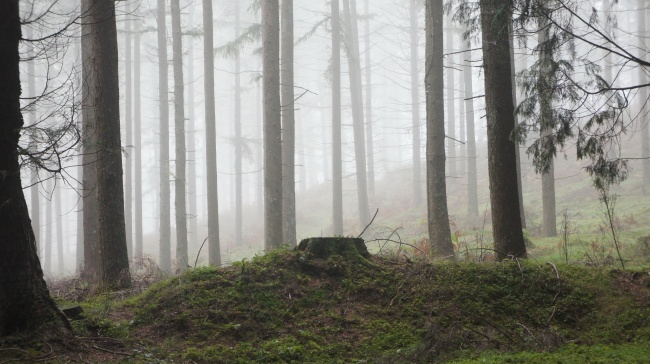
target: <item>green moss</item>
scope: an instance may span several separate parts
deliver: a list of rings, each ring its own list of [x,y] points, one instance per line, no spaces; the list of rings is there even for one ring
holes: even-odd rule
[[[409,363],[502,358],[514,361],[566,352],[578,358],[583,347],[597,347],[616,352],[633,340],[650,341],[650,279],[647,274],[565,265],[554,265],[527,261],[496,263],[421,262],[399,263],[372,256],[368,265],[353,263],[343,255],[333,254],[324,259],[306,255],[301,251],[284,248],[270,254],[239,262],[228,268],[198,268],[157,284],[141,296],[115,306],[109,302],[94,302],[87,307],[91,317],[82,324],[94,323],[106,335],[124,338],[138,338],[151,346],[157,357],[207,363],[283,362],[288,363],[376,362]],[[103,321],[106,309],[131,313],[127,322]]]

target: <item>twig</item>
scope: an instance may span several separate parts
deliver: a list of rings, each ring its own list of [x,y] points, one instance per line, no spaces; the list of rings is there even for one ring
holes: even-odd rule
[[[117,352],[106,349],[99,347],[96,345],[92,345],[92,347],[98,350],[113,354],[117,355],[128,356],[132,356],[132,354],[131,353],[127,353]]]
[[[373,217],[366,227],[363,230],[357,237],[358,238],[360,238],[363,234],[374,221],[374,220],[378,213],[379,210],[378,207]]]
[[[207,237],[206,237],[201,245],[201,246],[197,254],[196,260],[195,261],[194,268],[196,268],[201,251],[203,247],[207,240],[208,240],[209,236]]]
[[[551,265],[554,269],[556,274],[556,277],[559,281],[560,277],[559,272],[555,264],[551,262],[547,262],[547,264]]]

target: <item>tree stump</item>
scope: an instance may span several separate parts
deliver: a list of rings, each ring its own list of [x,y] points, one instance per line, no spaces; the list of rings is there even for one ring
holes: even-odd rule
[[[339,255],[352,260],[359,259],[367,259],[371,256],[366,247],[363,239],[359,238],[331,237],[316,237],[314,238],[303,239],[297,247],[298,250],[311,253],[315,258],[326,259],[333,255]]]

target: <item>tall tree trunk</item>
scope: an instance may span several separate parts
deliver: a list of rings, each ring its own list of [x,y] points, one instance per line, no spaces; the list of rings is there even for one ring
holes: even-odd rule
[[[234,60],[235,64],[235,71],[234,75],[235,79],[235,111],[234,125],[235,129],[235,189],[235,244],[241,247],[243,236],[243,219],[242,172],[242,156],[243,152],[242,135],[241,100],[241,62],[239,53],[237,53]],[[240,11],[239,2],[235,1],[234,5],[235,19],[235,38],[238,39],[240,32]]]
[[[427,189],[428,229],[432,255],[440,257],[453,257],[454,253],[449,222],[446,187],[445,162],[444,102],[443,97],[444,86],[443,77],[443,0],[426,0],[426,65],[425,80],[426,102],[427,136]]]
[[[543,73],[539,80],[541,84],[539,89],[543,91],[540,96],[540,112],[541,116],[540,129],[540,135],[546,154],[551,152],[546,148],[551,148],[553,129],[554,124],[552,107],[552,86],[549,82],[548,75],[553,57],[552,49],[543,49],[539,55]],[[548,170],[542,173],[542,196],[543,218],[542,228],[544,236],[549,237],[553,237],[557,236],[556,221],[556,208],[555,189],[554,166],[553,158],[551,158]],[[543,45],[548,39],[547,27],[548,23],[544,18],[541,22],[538,35],[538,43]]]
[[[18,0],[6,0],[0,2],[0,63],[3,75],[0,79],[0,136],[0,168],[3,172],[3,177],[0,181],[0,214],[0,337],[27,331],[38,332],[43,336],[56,337],[71,329],[65,318],[58,310],[47,289],[36,250],[36,244],[27,206],[23,193],[17,151],[23,119],[20,110],[20,100],[21,90],[19,68],[19,42],[21,38],[21,29]]]
[[[83,219],[83,198],[81,197],[77,199],[76,212],[76,257],[75,261],[77,274],[81,275],[83,271],[84,257],[84,242]],[[81,191],[82,197],[84,192],[83,184],[82,180],[83,176],[83,164],[82,162],[83,158],[81,148],[80,149],[80,153],[77,159],[78,166],[76,167],[77,171],[78,191]]]
[[[340,29],[339,4],[338,0],[331,0],[332,54],[331,66],[332,78],[332,167],[333,201],[333,222],[332,235],[337,236],[343,235],[343,214],[342,191],[342,162],[341,107],[341,75],[340,52]]]
[[[458,89],[456,91],[456,95],[459,96],[459,113],[458,118],[459,130],[458,141],[459,139],[458,158],[459,162],[457,165],[459,178],[465,179],[467,171],[467,152],[466,131],[465,116],[466,114],[464,98],[464,78],[465,76],[463,68],[463,63],[464,59],[462,53],[456,54],[455,69],[460,70],[459,75]],[[462,28],[455,28],[456,32],[458,36],[458,40],[461,45],[460,50],[462,52],[463,44],[462,33]]]
[[[129,2],[127,6],[127,12],[125,22],[125,35],[124,39],[125,53],[125,98],[125,115],[124,119],[125,129],[125,140],[127,151],[124,155],[125,168],[124,173],[124,210],[128,257],[133,257],[132,247],[133,227],[133,172],[133,166],[132,151],[131,147],[133,144],[132,97],[132,36],[131,31],[132,21],[133,3]]]
[[[362,91],[361,72],[358,42],[358,32],[356,20],[356,4],[355,0],[343,0],[343,10],[345,17],[347,41],[346,42],[347,47],[346,52],[348,61],[351,95],[355,156],[358,204],[359,214],[359,224],[362,228],[370,221],[370,217],[368,199],[368,187],[366,167],[366,155],[363,107],[363,98]]]
[[[478,225],[479,220],[478,213],[477,180],[477,169],[476,140],[475,136],[473,83],[470,46],[470,39],[462,41],[464,60],[463,68],[464,80],[464,96],[466,104],[467,149],[467,162],[468,176],[467,199],[467,219],[469,226],[473,227]]]
[[[488,160],[492,221],[494,242],[497,260],[503,260],[510,256],[519,257],[526,257],[526,251],[521,224],[519,199],[517,195],[512,193],[517,187],[515,143],[509,139],[514,127],[514,105],[512,97],[511,66],[508,25],[512,21],[511,10],[500,0],[480,0],[482,36],[484,60],[488,147]]]
[[[208,241],[209,253],[208,264],[217,266],[221,265],[221,257],[219,237],[218,187],[217,180],[216,126],[215,105],[214,76],[213,31],[213,19],[212,0],[203,0],[204,55],[204,83],[205,105],[206,145],[206,174],[208,217]]]
[[[93,49],[97,64],[94,68],[93,83],[95,95],[94,103],[97,141],[97,182],[99,230],[99,241],[102,263],[102,285],[107,288],[117,289],[128,288],[131,284],[127,247],[124,210],[124,188],[123,190],[119,105],[118,48],[114,0],[97,0],[93,4],[97,11],[93,13]]]
[[[526,228],[525,209],[524,211],[523,191],[522,178],[520,149],[518,144],[516,144],[516,164],[518,196],[520,207],[520,216],[522,228]],[[509,40],[511,63],[511,70],[512,92],[513,103],[515,108],[518,107],[516,81],[516,65],[514,49],[514,36],[511,22],[509,25]],[[517,127],[519,123],[517,114],[514,115],[515,125]]]
[[[141,81],[141,58],[140,41],[141,37],[140,30],[140,20],[136,19],[134,23],[134,120],[134,144],[135,148],[134,153],[135,171],[134,178],[135,176],[134,223],[135,227],[134,246],[134,257],[139,258],[143,257],[143,208],[142,177],[142,156],[143,146],[142,142]]]
[[[281,91],[282,113],[282,153],[283,215],[283,242],[295,247],[296,243],[296,207],[295,184],[295,134],[294,71],[294,55],[293,6],[293,0],[282,0],[281,19],[282,23],[281,36]]]
[[[40,179],[38,171],[38,168],[32,168],[30,179],[32,185],[30,188],[30,194],[31,204],[30,215],[38,251],[39,245],[41,241],[40,236],[40,228],[41,224],[40,219],[40,212],[39,183]],[[36,88],[36,82],[35,73],[36,75],[34,56],[35,56],[33,47],[30,43],[29,50],[29,55],[30,60],[27,63],[27,83],[28,97],[35,98],[37,93]],[[30,108],[28,115],[28,122],[30,126],[36,124],[36,113],[34,108]],[[27,38],[31,39],[33,34],[31,28],[27,26]],[[35,139],[29,142],[36,143]]]
[[[639,97],[641,104],[641,153],[643,169],[642,187],[644,195],[650,194],[650,136],[648,118],[648,89],[644,87],[639,90]],[[637,9],[639,32],[640,50],[642,59],[647,59],[648,42],[646,42],[647,32],[646,24],[647,10],[650,4],[647,0],[639,1],[639,9]],[[648,79],[645,67],[639,67],[639,84],[646,84]]]
[[[45,215],[45,237],[43,245],[43,267],[45,275],[50,276],[52,275],[52,256],[53,234],[53,219],[52,215],[53,189],[53,182],[52,177],[47,179],[46,186],[46,193],[50,194],[47,199]]]
[[[61,194],[64,192],[60,186],[53,191],[54,195],[54,200],[56,220],[57,244],[57,275],[62,276],[64,273],[64,249],[63,228],[63,224],[62,203]]]
[[[179,0],[171,0],[171,12],[173,47],[174,100],[175,136],[175,185],[176,239],[176,262],[178,271],[184,271],[188,266],[187,214],[186,211],[186,190],[185,186],[186,170],[185,131],[184,100],[184,86],[182,57],[183,53],[182,44],[182,34],[180,14],[180,5]]]
[[[449,55],[445,57],[447,60],[446,79],[447,101],[447,105],[446,109],[447,113],[447,122],[446,135],[448,136],[447,141],[448,165],[448,175],[453,178],[457,178],[456,135],[455,121],[456,116],[455,111],[455,71],[453,61],[453,55]],[[446,36],[445,47],[447,53],[453,53],[454,49],[454,34],[452,17],[450,15],[446,17],[446,28],[444,32]]]
[[[412,186],[413,190],[413,200],[415,204],[420,205],[422,200],[420,179],[421,181],[421,159],[420,150],[421,146],[420,129],[420,97],[419,93],[421,84],[419,74],[419,43],[418,36],[420,32],[418,21],[418,12],[420,5],[418,0],[410,0],[409,16],[410,20],[410,35],[411,57],[410,62],[411,70],[411,93],[412,139],[413,182]]]
[[[93,283],[100,279],[102,266],[98,235],[99,231],[97,184],[97,172],[95,164],[97,159],[97,139],[94,102],[95,98],[94,77],[93,70],[97,61],[94,55],[93,35],[96,24],[92,20],[94,9],[92,0],[82,0],[81,5],[82,22],[81,29],[82,77],[82,134],[83,154],[82,158],[83,172],[83,222],[84,244],[84,261],[82,273],[82,278]]]
[[[259,147],[257,151],[258,170],[260,171],[257,175],[257,200],[258,206],[264,206],[264,172],[263,174],[264,166],[264,136],[263,113],[262,82],[258,82],[256,86],[256,124],[258,128],[259,143]],[[264,230],[264,208],[258,208],[257,212],[261,225],[261,230]]]
[[[166,0],[157,0],[157,32],[159,75],[159,107],[160,129],[160,172],[159,177],[160,181],[160,216],[159,237],[160,241],[159,252],[160,267],[163,272],[167,273],[171,273],[171,210],[169,153],[169,110],[168,87],[168,69],[167,46],[166,23]]]
[[[375,201],[375,173],[374,152],[373,129],[372,106],[372,74],[370,32],[370,0],[365,0],[365,11],[366,15],[365,24],[365,82],[366,102],[365,106],[366,128],[366,149],[367,161],[368,183],[368,192],[370,201]],[[356,16],[356,9],[353,9],[354,19]],[[355,0],[351,1],[355,4]],[[356,23],[356,19],[352,20]]]
[[[265,220],[265,248],[268,253],[282,244],[283,225],[282,220],[282,186],[281,113],[279,55],[279,7],[278,0],[262,0],[262,29],[263,51],[263,87],[264,109],[264,156]]]
[[[196,167],[196,138],[195,115],[194,86],[194,42],[193,37],[189,37],[187,61],[188,86],[187,88],[188,122],[186,135],[187,137],[187,145],[189,148],[187,151],[187,179],[186,183],[187,187],[188,213],[187,217],[188,221],[188,234],[189,238],[188,247],[194,247],[198,250],[201,243],[202,239],[199,240],[198,231],[197,194]],[[188,19],[187,28],[193,31],[194,27],[195,2],[192,2]]]

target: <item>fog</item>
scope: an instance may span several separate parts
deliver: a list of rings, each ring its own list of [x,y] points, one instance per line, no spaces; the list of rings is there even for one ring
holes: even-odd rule
[[[378,209],[377,217],[364,237],[368,240],[396,232],[402,241],[414,243],[426,238],[426,196],[415,202],[413,195],[413,108],[419,108],[420,187],[424,197],[426,182],[424,59],[424,7],[417,7],[417,74],[419,93],[417,106],[412,103],[410,0],[357,0],[365,109],[367,86],[371,89],[371,117],[364,122],[372,124],[373,163],[375,192],[370,198],[371,216]],[[223,264],[264,253],[263,198],[261,39],[254,27],[262,21],[252,0],[214,0],[214,22],[217,163],[221,249]],[[330,6],[328,1],[296,2],[294,10],[295,44],[296,185],[297,239],[332,234],[332,169],[331,144],[332,132],[330,68],[331,51]],[[120,96],[124,174],[135,185],[134,151],[141,151],[142,219],[145,256],[157,259],[160,204],[160,139],[156,4],[154,0],[116,2],[119,50]],[[60,1],[45,21],[23,27],[27,38],[35,38],[73,22],[57,40],[66,45],[45,44],[34,49],[25,43],[22,73],[26,125],[56,126],[79,125],[80,53],[79,20],[75,18],[76,2]],[[489,226],[485,105],[480,35],[473,34],[469,57],[462,52],[462,29],[458,22],[445,22],[445,72],[453,74],[453,85],[445,84],[445,101],[454,100],[455,130],[447,130],[452,150],[447,149],[448,195],[452,232],[476,227],[467,223],[467,160],[465,124],[467,98],[464,92],[463,67],[471,66],[477,152],[480,228]],[[81,195],[88,192],[81,184],[80,154],[73,137],[65,137],[59,160],[41,165],[38,176],[29,173],[35,168],[25,163],[23,181],[28,207],[35,197],[27,191],[33,184],[38,187],[40,254],[47,277],[76,274],[78,264],[77,245],[82,242],[80,225]],[[207,264],[206,246],[198,253],[207,236],[207,198],[202,18],[201,1],[181,0],[185,97],[189,263]],[[355,158],[347,55],[342,50],[342,123],[344,235],[357,235],[365,228],[358,223]],[[558,212],[568,209],[578,220],[581,206],[587,206],[596,198],[583,162],[577,162],[571,141],[557,154],[555,170]],[[525,149],[536,137],[533,133],[520,148],[524,205],[531,231],[541,224],[541,181]],[[620,2],[613,13],[617,18],[616,38],[625,47],[638,47],[635,2]],[[239,144],[242,152],[242,243],[235,242],[236,179],[235,148]],[[537,42],[536,34],[515,39],[516,71],[522,71],[536,61],[532,51]],[[631,126],[614,149],[623,158],[640,158],[639,126]],[[127,95],[134,97],[134,83],[127,84],[127,61],[133,73],[135,52],[140,52],[140,82],[141,116],[136,115],[133,104],[127,107]],[[630,178],[616,190],[628,197],[641,196],[641,160],[631,160]],[[614,59],[615,85],[634,84],[637,71]],[[241,140],[236,139],[235,78],[238,61],[241,87]],[[170,98],[170,115],[174,115],[171,22],[168,12],[167,28]],[[627,119],[642,118],[638,93],[630,92]],[[170,187],[174,202],[174,129],[170,127]],[[575,52],[604,59],[604,52],[579,44]],[[139,116],[142,135],[141,145],[135,145],[131,133]],[[140,48],[127,44],[127,35],[133,41],[136,22],[140,30]],[[600,2],[584,1],[584,8],[601,8]],[[127,228],[133,235],[134,215],[127,217]],[[133,205],[136,197],[132,189],[125,203]],[[32,96],[48,94],[32,106]],[[172,253],[174,249],[174,214],[172,210]],[[235,30],[235,11],[239,11],[239,30]],[[369,27],[369,44],[365,42],[366,22]],[[43,11],[45,5],[36,1],[36,8]],[[36,89],[30,89],[28,79],[32,78]],[[250,37],[237,39],[236,32]],[[23,8],[27,20],[30,8]],[[57,264],[62,253],[63,267]],[[126,238],[134,245],[134,235]],[[126,47],[131,47],[128,61]],[[370,81],[365,75],[370,68]],[[30,62],[32,52],[37,56]]]

